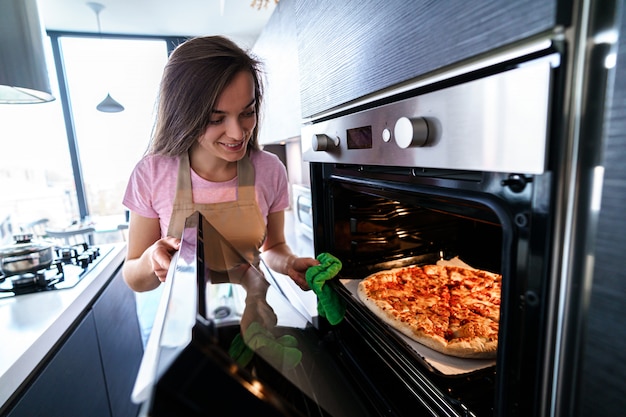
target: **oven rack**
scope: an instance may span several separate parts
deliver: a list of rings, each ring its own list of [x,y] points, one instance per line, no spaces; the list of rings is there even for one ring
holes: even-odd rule
[[[399,334],[388,326],[361,304],[339,280],[332,280],[329,284],[346,303],[346,315],[343,322],[330,330],[338,335],[334,336],[345,365],[364,382],[370,381],[380,390],[380,372],[391,374],[381,378],[392,387],[396,385],[393,381],[397,380],[397,386],[387,393],[392,399],[396,391],[405,392],[399,396],[398,401],[419,402],[437,415],[454,416],[483,416],[491,415],[495,389],[495,366],[457,375],[445,375],[430,364],[403,340]],[[407,406],[410,410],[410,403],[399,407]],[[381,365],[378,370],[374,363]],[[349,342],[358,339],[357,343]],[[374,373],[370,369],[377,369]]]

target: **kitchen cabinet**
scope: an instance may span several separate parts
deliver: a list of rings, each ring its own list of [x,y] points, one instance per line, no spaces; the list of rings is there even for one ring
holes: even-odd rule
[[[119,267],[111,280],[77,324],[66,339],[60,341],[60,345],[9,413],[8,417],[45,416],[49,417],[86,416],[126,417],[138,415],[139,406],[131,402],[130,397],[143,352],[136,312],[134,293],[125,285]]]
[[[254,46],[252,52],[262,61],[265,74],[264,108],[262,108],[259,141],[262,144],[276,143],[300,136],[301,120],[298,57],[294,11],[294,0],[281,0],[277,5],[269,20]]]
[[[137,415],[138,406],[130,401],[130,397],[143,353],[143,348],[137,316],[134,294],[124,282],[120,269],[101,296],[94,304],[93,309],[94,319],[98,337],[100,353],[111,410],[111,417],[123,417]]]
[[[83,319],[56,354],[43,370],[13,409],[9,412],[8,417],[28,417],[33,416],[64,417],[71,416],[110,417],[111,413],[105,384],[104,373],[100,363],[100,356],[94,314],[90,311]]]
[[[302,117],[309,118],[381,90],[386,89],[446,67],[534,36],[568,23],[571,5],[555,0],[522,0],[511,2],[492,0],[478,0],[469,2],[464,0],[408,2],[404,0],[367,1],[349,0],[339,2],[332,0],[306,1],[296,1],[294,8],[299,65]]]

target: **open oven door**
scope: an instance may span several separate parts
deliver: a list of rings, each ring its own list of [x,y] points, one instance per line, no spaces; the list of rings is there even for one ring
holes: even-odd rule
[[[358,394],[333,357],[331,343],[323,339],[314,325],[299,313],[261,271],[241,256],[237,259],[236,251],[200,213],[195,213],[187,219],[179,252],[173,258],[156,319],[146,350],[133,395],[134,401],[142,403],[141,416],[156,416],[244,415],[249,412],[265,416],[365,416],[376,414],[369,401]],[[224,261],[237,267],[223,269]]]

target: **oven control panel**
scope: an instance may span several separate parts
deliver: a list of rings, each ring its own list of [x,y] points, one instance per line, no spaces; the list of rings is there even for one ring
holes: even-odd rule
[[[515,68],[472,81],[335,118],[305,125],[302,129],[302,147],[304,161],[366,165],[379,165],[537,174],[543,173],[546,167],[551,88],[554,67],[559,63],[555,55],[520,64]]]

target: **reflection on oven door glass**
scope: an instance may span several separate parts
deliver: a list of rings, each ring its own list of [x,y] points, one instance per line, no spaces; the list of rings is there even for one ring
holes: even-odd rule
[[[268,281],[262,271],[251,265],[241,266],[238,273],[230,275],[230,283],[221,274],[215,283],[209,278],[206,290],[207,317],[215,324],[220,345],[238,366],[249,371],[266,383],[274,383],[276,379],[286,379],[302,393],[316,402],[315,406],[327,411],[334,416],[351,416],[355,411],[362,416],[369,415],[358,399],[354,397],[350,387],[345,385],[332,358],[324,351],[319,349],[320,343],[315,327],[294,309],[275,286]],[[289,398],[290,393],[280,392]],[[214,270],[206,273],[213,274]]]

